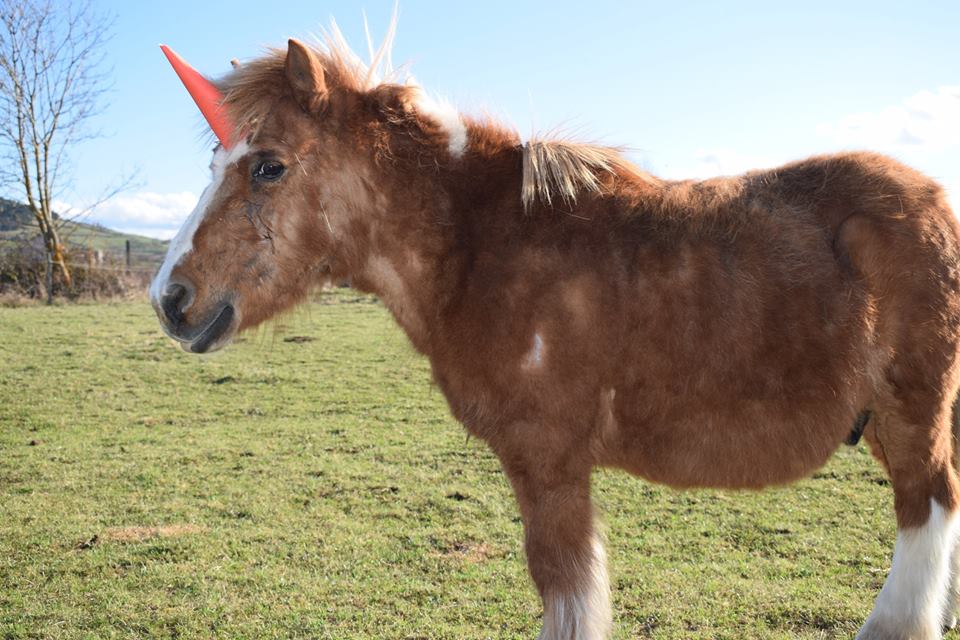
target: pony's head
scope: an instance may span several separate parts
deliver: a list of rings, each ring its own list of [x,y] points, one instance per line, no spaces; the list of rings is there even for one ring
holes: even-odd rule
[[[414,140],[439,154],[451,154],[452,137],[439,118],[418,115],[419,90],[409,85],[383,83],[377,61],[389,45],[388,41],[370,64],[363,64],[345,47],[313,48],[291,39],[286,50],[273,50],[264,57],[239,66],[215,85],[196,74],[187,84],[221,142],[215,150],[211,166],[212,178],[197,206],[173,241],[150,290],[151,300],[167,333],[186,349],[200,354],[224,346],[236,332],[251,327],[299,302],[314,287],[361,273],[377,223],[389,206],[383,180],[402,181],[398,176],[386,177],[376,167],[410,151],[401,147]],[[196,97],[197,86],[213,98]],[[181,63],[180,76],[192,72]]]

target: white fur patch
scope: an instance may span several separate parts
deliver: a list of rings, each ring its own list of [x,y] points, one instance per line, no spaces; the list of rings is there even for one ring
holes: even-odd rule
[[[448,134],[448,150],[455,159],[461,157],[466,150],[468,142],[467,129],[458,112],[448,101],[435,99],[427,95],[422,89],[417,92],[416,107],[418,112],[434,120]]]
[[[216,150],[211,166],[213,177],[210,185],[204,190],[198,203],[177,234],[170,242],[164,261],[150,286],[150,299],[157,306],[167,287],[172,271],[191,250],[193,237],[205,216],[208,208],[222,183],[227,167],[235,163],[249,151],[246,141],[241,141],[228,151],[220,147]]]
[[[533,344],[524,361],[524,368],[538,368],[543,364],[544,348],[544,343],[543,339],[539,333],[535,333],[533,337]]]
[[[877,638],[909,638],[913,640],[938,640],[941,636],[941,626],[946,616],[947,599],[952,567],[952,555],[957,542],[960,520],[955,513],[948,513],[931,498],[931,511],[927,522],[921,527],[903,530],[898,533],[891,570],[875,604],[874,608],[857,637],[861,640]]]
[[[581,561],[583,564],[577,568],[582,580],[576,591],[569,593],[547,593],[544,599],[544,622],[538,640],[602,640],[608,637],[612,623],[605,549],[599,537],[595,534],[591,546],[589,557]]]

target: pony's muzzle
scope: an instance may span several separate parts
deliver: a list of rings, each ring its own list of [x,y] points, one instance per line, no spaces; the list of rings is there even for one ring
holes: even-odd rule
[[[194,294],[193,288],[181,283],[170,283],[166,287],[159,301],[159,311],[163,322],[174,335],[179,334],[184,320],[184,313],[193,300]]]
[[[175,281],[167,284],[163,289],[159,299],[153,298],[153,305],[161,321],[162,328],[167,335],[180,343],[183,349],[195,353],[204,353],[218,348],[227,342],[238,318],[237,312],[232,302],[228,300],[222,300],[200,318],[187,319],[186,314],[196,299],[195,289],[189,282]]]

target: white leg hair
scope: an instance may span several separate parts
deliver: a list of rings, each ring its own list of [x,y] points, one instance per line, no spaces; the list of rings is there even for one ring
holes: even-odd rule
[[[920,527],[902,530],[898,533],[891,570],[870,615],[857,636],[857,640],[937,640],[941,638],[942,626],[947,617],[946,608],[960,520],[955,512],[948,513],[931,498],[931,511],[926,523]]]
[[[611,626],[611,613],[608,576],[606,566],[606,554],[600,537],[594,533],[589,557],[580,560],[579,570],[582,580],[575,591],[563,593],[544,593],[544,615],[543,628],[537,640],[602,640],[608,637]]]
[[[943,617],[943,628],[950,629],[957,627],[958,619],[957,613],[960,606],[960,539],[954,543],[953,550],[951,556],[951,566],[950,587],[948,592],[947,601]]]

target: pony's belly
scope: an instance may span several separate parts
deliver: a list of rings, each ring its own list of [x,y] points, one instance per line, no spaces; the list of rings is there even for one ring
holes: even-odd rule
[[[750,335],[738,344],[722,338],[704,347],[701,356],[678,350],[657,352],[653,343],[634,358],[643,362],[647,370],[617,390],[611,421],[618,436],[610,440],[621,446],[616,464],[649,479],[679,487],[754,488],[793,481],[809,475],[824,464],[850,433],[858,414],[869,404],[873,391],[870,373],[878,360],[864,333],[853,330],[863,320],[852,313],[849,322],[836,324],[845,328],[846,335],[833,335],[829,332],[798,331],[795,338],[765,345],[761,335]]]
[[[637,423],[625,425],[617,449],[610,458],[612,464],[649,480],[679,488],[702,487],[735,489],[756,488],[787,483],[809,476],[826,462],[848,435],[853,423],[853,417],[848,421],[844,411],[842,417],[824,420],[818,415],[797,416],[788,420],[772,411],[765,417],[760,410],[745,416],[725,415],[706,416],[665,424]]]

